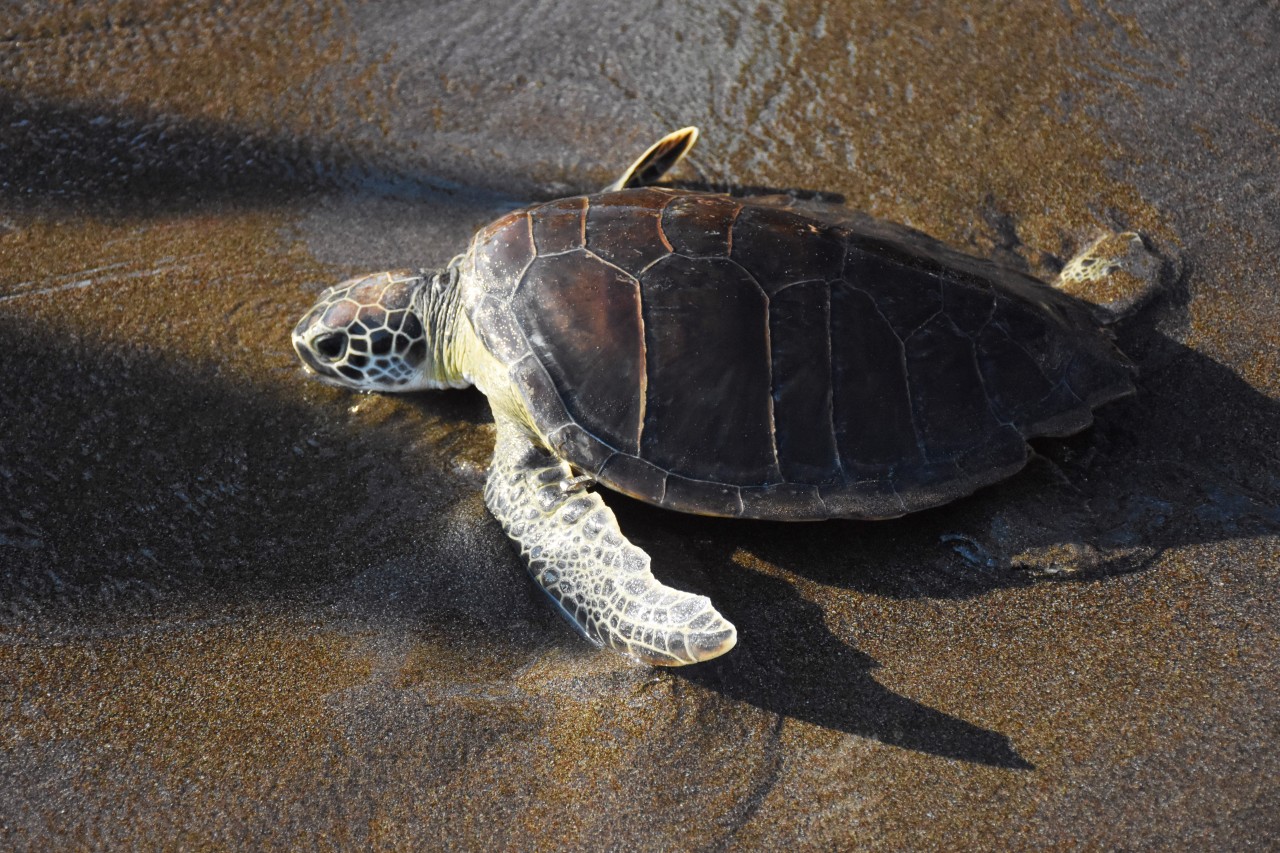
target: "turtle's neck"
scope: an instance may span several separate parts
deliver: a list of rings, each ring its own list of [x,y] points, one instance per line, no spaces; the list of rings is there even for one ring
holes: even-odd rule
[[[426,333],[431,365],[430,383],[436,387],[466,388],[471,385],[462,368],[463,354],[460,350],[460,327],[466,320],[462,317],[459,282],[459,258],[455,258],[445,269],[434,272],[423,271],[425,280],[414,300],[414,308],[423,322]]]

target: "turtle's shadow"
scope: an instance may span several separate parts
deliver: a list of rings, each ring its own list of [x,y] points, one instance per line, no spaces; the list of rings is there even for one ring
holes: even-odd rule
[[[331,141],[280,136],[201,119],[108,104],[46,98],[34,93],[0,93],[0,113],[10,118],[0,129],[0,143],[7,155],[0,159],[0,182],[17,189],[5,201],[9,209],[96,211],[114,214],[163,214],[220,202],[243,207],[277,205],[308,193],[338,190],[346,193],[438,205],[456,200],[508,209],[519,201],[502,192],[458,183],[420,166],[407,167],[399,159]],[[817,190],[695,181],[670,181],[667,186],[741,196],[778,195],[828,204],[844,203],[843,195]],[[563,191],[552,194],[532,193],[525,203],[563,196]],[[594,192],[600,188],[583,184],[576,192]]]
[[[302,195],[334,191],[440,204],[453,200],[511,206],[507,194],[472,186],[462,186],[421,166],[407,167],[396,158],[333,140],[278,135],[206,119],[114,104],[45,98],[37,93],[0,92],[0,113],[9,119],[0,126],[0,145],[6,153],[0,160],[0,183],[14,189],[5,199],[6,211],[91,212],[113,215],[161,215],[224,203],[243,209],[293,204]]]
[[[725,571],[737,573],[734,583],[722,583],[711,593],[716,605],[739,629],[739,643],[731,653],[708,663],[674,670],[675,676],[770,712],[835,730],[927,754],[1009,769],[1030,770],[1035,766],[1019,754],[1007,736],[934,709],[884,687],[872,674],[879,665],[872,657],[839,639],[827,627],[821,607],[802,598],[792,583],[735,565]],[[704,550],[715,545],[702,540],[690,551],[686,543],[665,543],[653,548],[655,564],[663,559],[678,563],[677,550],[704,564]]]
[[[671,519],[670,514],[627,500],[611,499],[624,530],[652,555],[655,573],[667,584],[709,594],[719,610],[738,627],[738,644],[729,654],[708,663],[670,670],[675,676],[769,712],[927,754],[1010,769],[1029,770],[1035,767],[1018,753],[1007,736],[934,709],[896,693],[880,684],[872,673],[879,665],[872,657],[839,639],[827,627],[821,607],[803,598],[792,583],[738,565],[718,566],[731,560],[735,523],[681,516]],[[815,525],[766,525],[795,533]]]

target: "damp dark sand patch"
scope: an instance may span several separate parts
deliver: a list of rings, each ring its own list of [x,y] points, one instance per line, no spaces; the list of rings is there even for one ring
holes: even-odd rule
[[[2,770],[8,789],[3,800],[10,843],[104,848],[152,843],[158,838],[198,846],[233,842],[287,846],[297,831],[286,821],[267,823],[252,819],[263,803],[324,774],[343,747],[326,706],[327,696],[367,680],[371,662],[354,649],[355,639],[288,619],[266,619],[260,615],[209,623],[187,620],[119,636],[0,645],[0,668],[11,674],[0,687],[0,724],[6,733]],[[230,818],[216,827],[192,818],[192,803]]]
[[[832,5],[797,3],[757,12],[761,26],[779,35],[775,42],[759,46],[753,68],[761,70],[731,100],[745,119],[745,133],[731,135],[733,172],[772,186],[799,186],[843,193],[851,206],[915,226],[958,246],[1051,276],[1057,259],[1069,256],[1097,229],[1121,227],[1142,230],[1158,244],[1177,248],[1162,215],[1116,174],[1116,162],[1128,154],[1106,137],[1101,112],[1140,109],[1140,95],[1111,89],[1098,71],[1121,64],[1146,46],[1141,32],[1121,15],[1102,21],[1069,7],[999,2],[978,12],[944,5],[904,13],[892,4]]]
[[[401,70],[389,105],[390,145],[406,159],[432,159],[448,174],[483,186],[529,193],[570,192],[602,186],[656,135],[683,124],[699,124],[705,135],[685,174],[713,185],[815,190],[842,194],[852,206],[914,225],[954,244],[1052,273],[1055,260],[1067,257],[1097,230],[1121,225],[1141,230],[1172,250],[1178,245],[1162,214],[1119,174],[1118,164],[1135,155],[1106,134],[1108,117],[1139,120],[1144,86],[1167,86],[1186,69],[1157,64],[1134,16],[1004,2],[976,11],[945,5],[905,10],[887,3],[847,5],[748,2],[715,8],[686,3],[657,18],[641,7],[611,10],[619,42],[606,38],[569,3],[544,2],[536,15],[486,16],[455,9],[405,14],[405,29],[391,39],[377,13],[353,11],[364,51],[377,55],[389,41],[397,46],[387,61]],[[431,49],[441,52],[438,64],[414,60]],[[558,105],[548,122],[547,103]]]

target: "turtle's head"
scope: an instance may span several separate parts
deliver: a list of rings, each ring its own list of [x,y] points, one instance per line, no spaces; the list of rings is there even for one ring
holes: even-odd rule
[[[430,336],[439,330],[430,328],[429,307],[433,287],[439,287],[440,274],[400,270],[350,279],[326,290],[295,327],[292,337],[293,345],[307,369],[329,383],[361,391],[409,391],[441,387],[447,383],[439,381]]]

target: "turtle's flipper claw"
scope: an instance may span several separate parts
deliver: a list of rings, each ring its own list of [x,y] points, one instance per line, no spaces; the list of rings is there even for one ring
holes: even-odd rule
[[[534,447],[515,426],[499,421],[498,442],[485,493],[486,505],[519,547],[531,575],[573,625],[594,644],[608,646],[652,665],[682,665],[709,659],[729,651],[736,642],[736,628],[715,610],[709,599],[663,585],[651,574],[649,556],[622,536],[615,517],[599,495],[581,490],[592,478],[573,477],[566,463]]]
[[[564,494],[585,490],[596,483],[595,479],[589,475],[584,474],[563,479],[558,484],[561,491]]]

